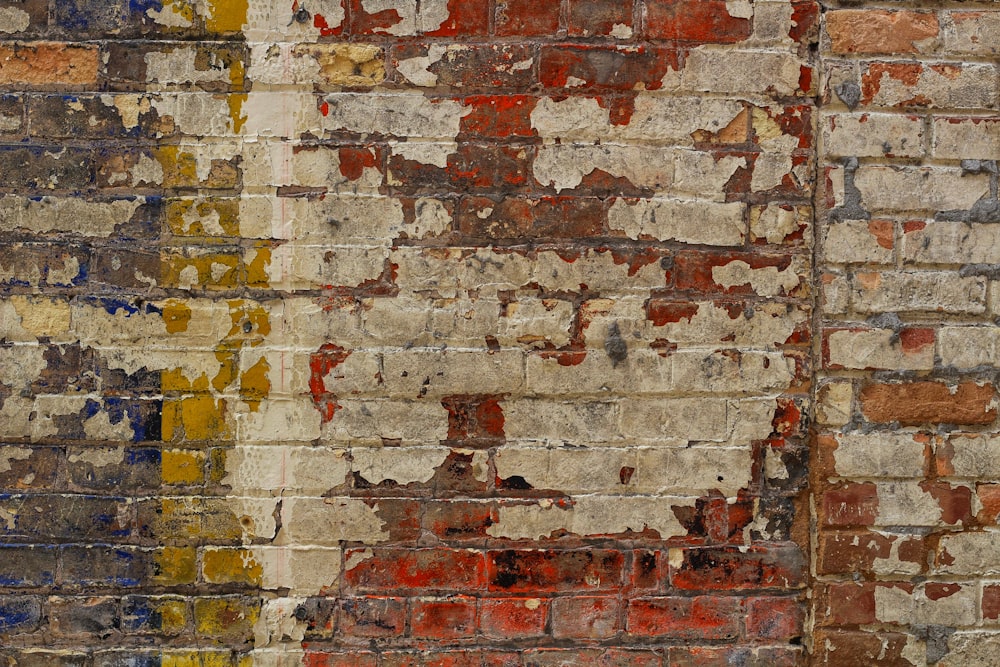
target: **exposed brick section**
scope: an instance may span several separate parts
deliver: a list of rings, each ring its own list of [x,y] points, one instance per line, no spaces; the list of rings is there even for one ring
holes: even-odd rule
[[[822,92],[819,122],[825,149],[817,158],[826,183],[816,211],[816,261],[819,271],[823,369],[817,373],[817,434],[811,475],[818,516],[813,664],[822,665],[913,664],[987,665],[997,641],[990,555],[997,509],[992,488],[997,475],[990,450],[997,427],[993,333],[996,312],[995,277],[985,269],[999,260],[986,246],[990,223],[997,221],[996,164],[1000,157],[993,135],[998,89],[971,83],[996,79],[997,49],[980,45],[980,40],[996,34],[997,8],[984,2],[953,10],[905,1],[877,8],[834,2],[822,16],[821,57],[828,84]]]
[[[0,269],[0,664],[413,667],[991,665],[1000,650],[1000,460],[996,418],[1000,124],[1000,11],[993,2],[856,4],[806,0],[217,0],[203,1],[0,0]]]

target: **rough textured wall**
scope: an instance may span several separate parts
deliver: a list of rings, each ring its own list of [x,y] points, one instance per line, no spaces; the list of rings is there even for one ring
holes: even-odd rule
[[[994,645],[977,627],[1000,616],[1000,589],[978,581],[997,567],[989,525],[996,522],[999,446],[987,433],[994,420],[992,298],[1000,125],[974,119],[996,105],[1000,13],[985,2],[953,10],[826,9],[809,0],[0,0],[0,438],[0,665],[108,665],[641,666],[853,664],[989,664]]]
[[[992,665],[1000,655],[1000,588],[990,580],[998,575],[1000,449],[996,421],[997,326],[1000,203],[997,199],[997,161],[1000,157],[997,62],[1000,45],[1000,14],[995,3],[964,3],[954,10],[916,3],[893,3],[892,9],[831,9],[824,14],[822,111],[820,115],[822,194],[817,200],[816,258],[822,328],[822,372],[818,387],[813,475],[816,518],[816,663],[834,665]]]

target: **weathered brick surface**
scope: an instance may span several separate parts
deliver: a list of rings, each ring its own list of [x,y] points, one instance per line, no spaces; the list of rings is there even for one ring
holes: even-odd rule
[[[877,9],[839,2],[824,14],[820,57],[825,75],[820,101],[824,145],[817,158],[827,181],[817,209],[816,262],[821,273],[822,369],[818,373],[817,434],[811,474],[818,517],[813,661],[823,665],[884,664],[990,664],[995,635],[974,630],[995,624],[990,582],[996,513],[993,433],[997,431],[994,384],[994,283],[988,269],[997,262],[988,222],[998,222],[996,111],[996,55],[995,40],[989,40],[1000,14],[991,3],[974,3],[958,10],[907,2]]]
[[[928,664],[986,665],[995,660],[1000,612],[1000,461],[996,436],[997,296],[1000,11],[992,3],[863,5],[809,0],[316,0],[0,1],[0,402],[0,665],[128,665],[617,666]]]

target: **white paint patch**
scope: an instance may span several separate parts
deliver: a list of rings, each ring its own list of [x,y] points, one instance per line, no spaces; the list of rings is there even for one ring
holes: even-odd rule
[[[375,134],[404,137],[453,140],[459,132],[461,119],[471,113],[473,109],[453,100],[432,100],[419,93],[398,93],[392,94],[374,93],[337,93],[327,96],[328,114],[323,120],[323,127],[330,130],[345,130],[366,135]]]
[[[0,32],[11,34],[26,30],[30,24],[30,15],[25,11],[15,7],[0,7]]]
[[[749,284],[754,292],[761,296],[775,296],[789,292],[799,285],[799,279],[792,265],[782,271],[775,267],[765,267],[753,270],[749,264],[741,260],[735,260],[724,265],[713,267],[712,274],[713,281],[726,289]]]
[[[450,47],[438,44],[433,44],[429,46],[427,55],[401,60],[396,65],[396,69],[406,80],[415,85],[425,87],[432,87],[437,85],[438,79],[437,75],[429,70],[430,66],[440,61]]]
[[[448,167],[448,157],[457,151],[457,142],[409,142],[393,143],[392,149],[393,155],[398,155],[407,160],[438,167],[443,169]]]
[[[550,537],[558,531],[565,531],[578,536],[619,534],[627,531],[655,530],[662,539],[685,535],[687,531],[679,522],[671,509],[672,506],[691,507],[695,502],[694,498],[584,496],[573,499],[573,503],[565,508],[545,500],[537,504],[515,505],[502,505],[499,510],[499,520],[487,529],[487,533],[498,538],[539,540]]]
[[[125,452],[124,447],[109,448],[103,447],[98,448],[80,448],[71,450],[67,458],[69,463],[83,463],[91,465],[95,468],[102,468],[120,464],[124,462]]]
[[[139,207],[145,203],[145,198],[138,197],[107,202],[90,202],[75,198],[44,197],[37,199],[5,194],[0,199],[0,230],[5,231],[23,230],[38,233],[61,231],[96,237],[107,237],[113,234],[118,225],[128,222]]]
[[[32,449],[24,447],[10,446],[0,446],[0,474],[8,472],[12,469],[12,462],[16,461],[29,459],[32,453]]]
[[[450,450],[445,447],[394,447],[392,448],[354,448],[351,453],[352,458],[351,469],[372,484],[378,484],[386,480],[391,480],[401,485],[413,483],[426,483],[432,478],[437,470],[446,460]]]
[[[168,2],[163,3],[162,9],[157,9],[153,8],[147,9],[146,15],[159,25],[167,27],[176,27],[183,28],[190,27],[193,22],[191,17],[185,14],[184,9],[179,4],[179,2]]]

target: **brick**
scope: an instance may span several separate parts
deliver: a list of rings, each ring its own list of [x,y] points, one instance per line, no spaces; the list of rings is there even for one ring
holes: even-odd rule
[[[556,33],[559,28],[560,20],[560,5],[556,3],[533,3],[526,0],[505,0],[496,6],[495,14],[496,34],[502,36],[531,36],[550,35]]]
[[[352,590],[373,592],[399,589],[424,590],[452,590],[465,591],[482,590],[486,582],[486,565],[482,554],[474,551],[443,549],[378,549],[371,557],[360,561],[356,566],[348,568],[344,574],[345,585]]]
[[[994,36],[1000,35],[1000,15],[995,12],[965,11],[952,11],[944,14],[944,21],[945,28],[942,35],[943,48],[950,53],[976,55],[988,55],[997,53],[997,42]]]
[[[953,272],[939,271],[887,271],[883,272],[855,272],[852,282],[852,302],[856,310],[865,313],[898,312],[912,311],[925,312],[978,314],[985,311],[985,296],[986,280],[977,276],[963,277]]]
[[[353,597],[340,600],[337,630],[344,638],[366,638],[398,636],[404,633],[407,621],[407,612],[406,601],[400,598],[382,597]]]
[[[99,52],[97,47],[92,45],[77,45],[58,43],[41,42],[7,45],[0,47],[0,86],[25,86],[33,88],[53,88],[59,86],[77,88],[95,85],[98,77],[99,61]]]
[[[793,598],[784,598],[762,597],[749,599],[746,604],[746,631],[749,636],[780,641],[788,641],[803,634],[804,611],[800,602]]]
[[[102,640],[107,639],[117,628],[119,620],[119,599],[110,597],[94,597],[90,598],[49,598],[49,620],[51,629],[60,636],[69,636],[80,635]]]
[[[539,64],[539,79],[543,86],[555,88],[584,88],[602,90],[629,90],[641,85],[649,89],[659,89],[661,80],[669,69],[678,70],[676,52],[666,48],[653,46],[623,47],[591,46],[566,46],[542,46]]]
[[[632,7],[625,3],[621,3],[614,0],[570,0],[568,7],[568,31],[570,35],[576,35],[585,37],[594,36],[611,36],[621,39],[631,38],[633,34],[633,16]]]
[[[613,637],[619,630],[620,601],[612,597],[596,597],[572,596],[555,598],[552,602],[552,634],[556,638],[601,640]]]
[[[933,329],[912,328],[900,331],[868,329],[864,330],[827,330],[825,339],[826,363],[827,367],[854,369],[930,370],[934,367],[935,333]]]
[[[451,87],[462,90],[472,89],[488,89],[491,93],[501,92],[505,89],[524,90],[533,85],[535,76],[536,50],[525,44],[454,45],[444,47],[421,45],[402,45],[394,48],[391,55],[393,65],[405,81],[418,86],[437,87]]]
[[[991,64],[967,63],[947,63],[931,64],[875,61],[863,64],[860,79],[857,84],[861,90],[860,103],[874,107],[923,108],[948,108],[963,109],[994,108],[998,100],[996,91],[990,88],[978,88],[996,76],[995,66]]]
[[[971,382],[964,382],[953,387],[935,382],[915,382],[900,384],[871,384],[862,389],[860,396],[862,410],[868,419],[875,422],[898,422],[904,425],[927,423],[991,424],[996,416],[992,403],[994,396],[994,387],[988,384],[981,385]]]
[[[629,636],[668,639],[696,640],[733,639],[739,635],[739,601],[735,598],[701,596],[690,598],[669,597],[655,598],[640,598],[631,600],[628,606],[626,628]]]
[[[937,17],[934,12],[892,11],[867,10],[844,10],[829,12],[826,17],[826,29],[831,41],[831,48],[834,53],[911,53],[932,50],[940,29]]]
[[[4,595],[0,597],[0,635],[9,635],[32,631],[39,626],[41,619],[41,606],[38,598],[33,597]]]
[[[873,113],[829,115],[823,126],[824,147],[829,156],[878,157],[920,157],[925,153],[924,142],[925,133],[923,120],[920,116]]]
[[[818,633],[816,637],[823,642],[817,656],[818,665],[829,666],[859,667],[872,664],[873,661],[893,661],[897,664],[903,664],[904,660],[909,661],[904,656],[904,652],[909,642],[910,636],[899,632],[873,631],[857,631],[839,629]]]
[[[697,591],[720,590],[746,590],[776,588],[794,589],[802,586],[805,566],[803,555],[794,545],[780,548],[757,548],[744,553],[741,549],[684,549],[679,555],[679,564],[671,567],[670,584],[676,589]]]
[[[452,598],[447,600],[422,600],[414,601],[411,606],[410,633],[415,637],[441,640],[456,639],[474,635],[476,628],[476,604],[474,599]]]
[[[545,636],[550,607],[546,601],[535,598],[491,598],[481,600],[479,610],[479,630],[484,636],[496,640],[518,639]]]
[[[573,591],[603,590],[614,589],[621,585],[624,565],[624,555],[620,552],[609,550],[568,551],[517,550],[489,551],[487,555],[489,590],[510,592]]]
[[[972,159],[995,160],[1000,156],[1000,118],[941,118],[935,117],[933,128],[934,133],[933,150],[935,157],[947,159]]]
[[[668,0],[664,2],[654,2],[646,3],[647,19],[646,33],[652,38],[688,41],[700,43],[733,43],[745,40],[750,35],[751,27],[749,17],[730,14],[730,6],[717,0],[702,1],[694,0]]]
[[[921,538],[883,532],[867,531],[861,533],[839,531],[835,533],[825,533],[820,536],[817,566],[819,574],[836,574],[846,572],[868,572],[880,575],[913,575],[919,573],[927,560],[927,550]]]
[[[758,649],[725,647],[721,648],[709,647],[671,647],[668,652],[670,665],[678,667],[697,667],[716,664],[742,664],[751,667],[794,667],[803,663],[802,651],[794,648],[762,648]]]
[[[960,222],[946,222],[930,221],[915,224],[904,230],[901,252],[905,262],[911,263],[952,263],[957,259],[969,263],[994,263],[997,259],[995,250],[995,231],[991,225]]]

